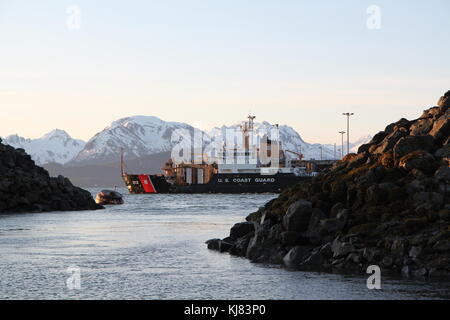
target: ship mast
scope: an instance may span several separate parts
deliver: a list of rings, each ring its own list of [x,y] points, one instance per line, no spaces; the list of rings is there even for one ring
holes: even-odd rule
[[[253,131],[254,125],[254,119],[257,117],[249,115],[248,118],[249,119],[248,123],[245,123],[244,126],[241,126],[243,135],[243,141],[244,149],[246,153],[249,152],[250,148],[250,132]]]
[[[254,122],[254,118],[255,120],[256,116],[252,116],[250,115],[248,116],[249,122],[249,129],[252,130],[253,128]]]
[[[123,148],[120,148],[120,162],[121,174],[123,177],[125,173],[124,171],[124,167],[123,152]]]

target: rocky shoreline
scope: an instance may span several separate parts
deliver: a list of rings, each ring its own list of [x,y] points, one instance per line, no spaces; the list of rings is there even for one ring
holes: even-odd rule
[[[96,204],[90,192],[77,187],[73,186],[69,179],[62,176],[54,177],[50,177],[46,170],[36,165],[29,155],[22,149],[18,149],[2,144],[0,139],[0,213],[31,212],[58,211],[87,210],[103,209],[101,205]]]
[[[364,274],[370,265],[378,265],[382,271],[409,277],[432,278],[450,277],[450,90],[438,102],[437,106],[424,111],[421,117],[411,121],[402,119],[387,126],[385,130],[376,134],[371,142],[360,147],[357,154],[348,155],[328,172],[315,177],[311,182],[303,183],[285,191],[278,197],[247,217],[246,222],[238,223],[231,228],[229,238],[207,240],[207,248],[247,258],[253,262],[279,264],[293,270]]]

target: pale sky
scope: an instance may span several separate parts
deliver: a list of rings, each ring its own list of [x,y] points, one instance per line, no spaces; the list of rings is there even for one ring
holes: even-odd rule
[[[351,141],[363,135],[376,133],[390,123],[404,117],[412,119],[419,116],[424,109],[434,105],[442,94],[449,89],[450,59],[450,2],[446,0],[379,0],[302,1],[298,0],[95,0],[0,0],[0,137],[15,133],[34,139],[55,128],[64,129],[74,137],[86,140],[118,118],[135,115],[153,115],[168,121],[200,123],[206,128],[244,120],[250,111],[258,120],[293,126],[307,142],[329,143],[340,142],[338,131],[345,129],[346,122],[342,112],[353,112]],[[372,30],[367,27],[369,5],[377,5],[381,10],[380,29]],[[72,4],[81,10],[79,29],[69,9]]]

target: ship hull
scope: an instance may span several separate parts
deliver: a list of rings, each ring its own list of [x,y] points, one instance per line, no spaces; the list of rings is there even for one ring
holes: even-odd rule
[[[132,175],[124,174],[123,178],[130,192],[134,194],[177,193],[270,193],[278,193],[287,188],[299,183],[307,181],[312,178],[308,176],[296,176],[292,174],[279,173],[274,175],[249,174],[215,174],[207,184],[179,185],[171,185],[165,180],[164,176],[158,175]]]

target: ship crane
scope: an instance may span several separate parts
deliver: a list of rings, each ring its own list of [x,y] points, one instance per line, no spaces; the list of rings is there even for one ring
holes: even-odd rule
[[[289,150],[284,150],[287,152],[297,155],[299,160],[302,160],[304,157],[305,156],[301,153],[296,152]]]

